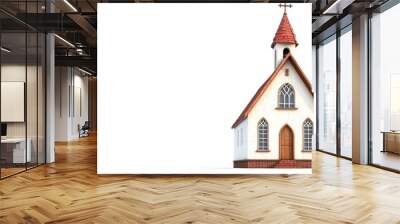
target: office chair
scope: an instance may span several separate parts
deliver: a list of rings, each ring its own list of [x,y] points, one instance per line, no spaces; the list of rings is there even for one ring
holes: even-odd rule
[[[79,138],[82,137],[87,137],[89,134],[90,124],[89,126],[89,121],[85,121],[84,125],[81,127],[79,127],[81,125],[78,125],[79,132]]]

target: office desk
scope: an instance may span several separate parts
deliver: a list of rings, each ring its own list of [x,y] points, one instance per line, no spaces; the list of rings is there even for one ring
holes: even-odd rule
[[[396,131],[397,132],[387,131],[385,131],[380,133],[383,133],[383,151],[381,152],[390,152],[400,154],[400,132]]]
[[[4,139],[1,139],[1,144],[2,156],[6,161],[6,163],[12,163],[16,164],[28,162],[31,162],[31,148],[32,142],[30,138],[26,138],[27,142],[26,153],[25,152],[25,138],[8,138]]]

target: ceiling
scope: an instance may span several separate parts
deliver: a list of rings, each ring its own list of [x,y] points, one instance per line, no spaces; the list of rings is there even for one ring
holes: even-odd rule
[[[96,73],[97,42],[97,3],[118,3],[159,2],[183,2],[181,1],[115,0],[5,0],[1,0],[0,5],[0,19],[2,32],[9,33],[5,38],[13,39],[16,45],[22,40],[17,33],[29,29],[30,31],[47,32],[53,32],[57,34],[56,42],[56,65],[67,65],[84,67]],[[313,28],[313,42],[315,43],[325,38],[335,32],[339,19],[341,26],[346,26],[346,20],[351,24],[351,17],[361,13],[378,7],[386,2],[392,0],[294,0],[290,1],[274,0],[254,0],[246,1],[236,0],[231,2],[280,3],[278,2],[295,3],[312,3],[313,14],[312,18]],[[226,1],[187,1],[190,2],[228,2]]]

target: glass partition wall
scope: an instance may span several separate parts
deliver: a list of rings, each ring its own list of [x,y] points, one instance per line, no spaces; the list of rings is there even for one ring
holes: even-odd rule
[[[1,165],[1,178],[5,177],[22,171],[26,169],[27,162],[30,162],[29,155],[26,148],[30,146],[26,144],[26,121],[25,117],[26,111],[25,103],[26,85],[27,70],[26,61],[26,48],[25,42],[26,35],[23,31],[19,33],[1,33],[1,40],[2,51],[1,62],[1,84],[0,88],[1,94],[1,105],[0,109],[1,125],[1,142],[0,146],[2,167]]]
[[[8,15],[0,13],[0,45],[1,49],[0,64],[1,68],[0,79],[0,109],[1,133],[0,156],[0,179],[4,178],[37,166],[41,164],[45,163],[45,56],[45,35],[24,23],[20,22],[14,22],[13,18],[8,18]],[[25,8],[25,12],[33,12],[38,9],[37,1],[25,6],[23,2],[19,2],[19,7]],[[9,29],[8,23],[13,22],[13,29]]]

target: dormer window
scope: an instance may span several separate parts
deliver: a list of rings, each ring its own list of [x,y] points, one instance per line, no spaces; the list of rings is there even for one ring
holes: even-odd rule
[[[281,109],[294,109],[295,107],[295,94],[294,89],[289,83],[285,83],[285,84],[281,86],[278,92],[278,108]]]

